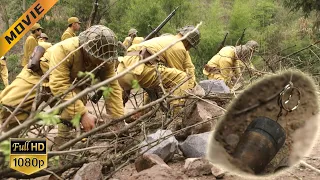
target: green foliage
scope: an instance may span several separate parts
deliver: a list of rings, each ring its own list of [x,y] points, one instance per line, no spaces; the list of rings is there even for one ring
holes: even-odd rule
[[[56,167],[59,165],[59,156],[54,156],[56,157],[53,157],[49,159],[49,163]]]
[[[5,157],[5,161],[7,162],[9,161],[10,149],[10,141],[7,140],[0,143],[0,150],[3,154]]]
[[[137,90],[140,89],[140,86],[137,80],[133,80],[132,83],[132,88]]]
[[[39,114],[38,113],[36,117],[41,119],[42,121],[41,120],[40,124],[47,125],[55,125],[59,123],[60,121],[59,117],[57,115],[59,112],[59,110],[54,111],[56,112],[51,113],[41,112]]]
[[[78,112],[71,121],[71,122],[74,127],[78,127],[80,123],[81,117],[81,116]]]
[[[105,98],[111,97],[110,96],[110,95],[113,90],[111,87],[102,87],[100,88],[103,92],[104,99]]]
[[[79,78],[81,78],[89,76],[91,79],[91,84],[94,84],[98,81],[95,79],[95,75],[93,73],[89,72],[83,72],[79,71],[77,75],[78,75]]]
[[[283,0],[284,5],[294,11],[298,11],[301,10],[303,11],[305,16],[309,16],[312,11],[320,11],[320,4],[318,0]]]

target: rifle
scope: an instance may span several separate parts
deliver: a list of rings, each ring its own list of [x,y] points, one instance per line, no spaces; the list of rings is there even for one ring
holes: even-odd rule
[[[148,26],[153,32],[154,28],[149,24],[148,25]],[[160,33],[158,31],[155,36],[160,36]]]
[[[96,91],[94,95],[90,97],[90,99],[93,103],[97,104],[103,95],[103,90],[98,90],[97,93]]]
[[[237,40],[236,45],[236,46],[241,45],[241,43],[243,39],[245,34],[246,28],[243,30],[243,32],[240,38]]]
[[[144,40],[145,41],[149,40],[150,39],[156,35],[164,26],[175,14],[176,10],[180,7],[179,6],[173,10],[160,25],[149,34]]]
[[[217,53],[225,46],[225,42],[228,35],[228,31],[225,36],[218,49],[217,48]]]

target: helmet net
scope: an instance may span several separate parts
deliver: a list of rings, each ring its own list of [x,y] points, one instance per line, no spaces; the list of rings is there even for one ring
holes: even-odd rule
[[[94,25],[96,26],[92,26],[83,32],[79,34],[80,45],[83,45],[83,48],[87,53],[96,58],[113,63],[116,58],[117,60],[117,49],[118,43],[117,38],[113,31],[110,29],[104,26],[100,25]]]

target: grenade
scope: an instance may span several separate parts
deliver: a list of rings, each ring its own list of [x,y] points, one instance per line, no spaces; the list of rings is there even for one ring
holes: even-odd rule
[[[256,175],[262,172],[268,164],[275,156],[279,150],[280,150],[284,143],[286,138],[286,133],[282,126],[275,121],[266,117],[259,117],[251,122],[242,136],[233,154],[233,157],[241,162],[245,166],[249,167]]]

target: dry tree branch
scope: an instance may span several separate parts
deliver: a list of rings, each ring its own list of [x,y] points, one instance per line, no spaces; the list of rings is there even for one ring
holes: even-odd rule
[[[45,169],[42,170],[46,172],[47,172],[55,176],[57,179],[62,180],[64,179],[62,178],[55,173],[49,170]]]
[[[158,104],[157,107],[153,110],[145,114],[135,121],[129,124],[122,129],[115,132],[107,132],[109,133],[98,134],[92,137],[92,139],[109,138],[111,138],[115,136],[115,135],[119,135],[125,132],[126,132],[133,127],[134,127],[139,123],[145,119],[153,115],[159,108]]]
[[[51,113],[57,110],[67,107],[68,105],[73,103],[80,98],[90,92],[108,84],[113,81],[116,80],[132,70],[138,66],[151,60],[155,58],[177,43],[181,41],[186,39],[189,34],[192,33],[197,30],[202,23],[201,21],[195,28],[194,30],[189,32],[186,34],[181,38],[171,43],[170,45],[149,57],[145,59],[141,60],[135,64],[129,67],[125,70],[122,72],[117,74],[117,75],[110,78],[92,86],[93,87],[87,88],[79,93],[71,99],[61,104],[56,107],[49,110],[48,113]],[[0,137],[0,142],[1,142],[7,139],[13,134],[18,132],[23,129],[28,127],[34,123],[40,120],[41,119],[36,118],[34,119],[25,121],[25,122],[18,126],[10,130],[4,134]],[[39,83],[37,83],[37,85],[41,83],[50,73],[52,71],[56,68],[64,61],[66,60],[68,56],[74,52],[82,47],[83,45],[73,51],[63,60],[54,67],[53,68],[48,70],[45,75],[41,78]],[[14,115],[17,111],[17,109],[21,107],[22,103],[24,102],[34,89],[37,86],[35,85],[31,90],[25,97],[23,101],[19,104],[13,113],[13,114],[11,114],[7,120],[10,120]],[[87,43],[90,42],[89,40]]]
[[[114,120],[106,124],[100,126],[86,133],[81,135],[81,136],[70,141],[64,144],[58,148],[58,150],[62,150],[71,146],[79,141],[83,138],[85,138],[97,132],[117,123],[122,121],[122,120],[131,116],[139,112],[155,105],[161,102],[171,94],[178,88],[183,84],[190,79],[190,78],[191,77],[187,78],[176,86],[176,87],[171,90],[168,94],[157,100],[152,102],[133,111],[125,115],[120,118]]]
[[[320,174],[320,170],[305,162],[306,161],[301,161],[300,164],[310,169],[319,174]]]
[[[278,63],[280,61],[281,62],[283,60],[288,58],[289,57],[299,53],[311,47],[316,45],[316,44],[320,43],[320,41],[316,41],[315,43],[308,45],[308,46],[301,49],[288,55],[284,57],[283,57],[275,62],[273,63]]]
[[[111,146],[93,146],[91,147],[90,147],[79,149],[64,151],[50,151],[46,154],[51,155],[58,155],[71,153],[75,153],[89,150],[93,149],[108,148],[113,147]]]

